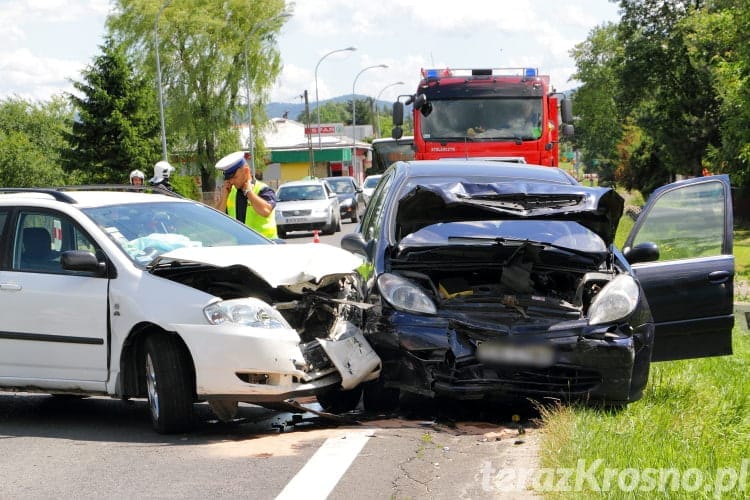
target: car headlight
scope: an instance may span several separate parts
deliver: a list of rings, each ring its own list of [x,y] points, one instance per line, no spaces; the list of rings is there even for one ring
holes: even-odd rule
[[[622,274],[616,277],[607,284],[593,299],[589,309],[589,324],[593,325],[617,321],[625,318],[633,312],[638,304],[639,296],[639,287],[635,281],[631,276]]]
[[[291,328],[287,322],[279,312],[266,303],[258,299],[252,298],[244,298],[216,302],[209,305],[204,308],[204,313],[210,324],[217,325],[228,323],[259,328],[275,329],[278,328]]]
[[[347,208],[352,206],[353,200],[350,198],[346,198],[348,199],[341,200],[339,203],[340,207],[347,207]]]
[[[436,314],[436,307],[434,303],[420,288],[410,281],[399,276],[387,273],[378,276],[378,285],[380,292],[384,299],[396,309],[405,311],[428,314]]]
[[[327,207],[325,208],[317,208],[312,210],[311,213],[312,216],[322,217],[328,215],[328,209]]]

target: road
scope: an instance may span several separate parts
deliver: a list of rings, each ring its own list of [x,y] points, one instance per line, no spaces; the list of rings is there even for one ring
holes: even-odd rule
[[[170,436],[157,435],[150,427],[146,400],[123,401],[109,398],[63,398],[50,395],[0,392],[0,498],[79,498],[83,499],[120,498],[160,499],[183,498],[323,499],[488,498],[531,498],[523,483],[507,484],[508,471],[529,471],[537,467],[539,433],[531,422],[537,415],[528,405],[509,407],[440,404],[417,400],[409,402],[396,414],[380,415],[356,411],[338,422],[309,413],[290,414],[242,404],[237,418],[231,423],[218,422],[205,404],[196,404],[197,423],[194,432]],[[342,233],[322,237],[323,242],[338,246],[341,236],[354,229],[355,224],[345,222]],[[291,244],[310,242],[313,234],[295,233],[287,241]],[[298,401],[312,410],[321,410],[313,398]],[[521,427],[511,419],[515,414],[521,415]]]

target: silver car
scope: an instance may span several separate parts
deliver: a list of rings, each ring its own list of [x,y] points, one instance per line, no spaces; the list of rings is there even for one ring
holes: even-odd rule
[[[293,181],[282,184],[277,191],[276,220],[278,234],[279,238],[285,238],[289,231],[310,231],[318,229],[324,234],[333,234],[341,229],[341,220],[337,195],[326,181],[317,179]]]

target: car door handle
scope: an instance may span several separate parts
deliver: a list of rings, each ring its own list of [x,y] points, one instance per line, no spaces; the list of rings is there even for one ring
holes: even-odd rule
[[[708,280],[712,283],[717,283],[715,284],[726,282],[730,278],[731,274],[729,271],[721,270],[723,271],[717,271],[711,272],[708,276]]]
[[[22,289],[22,286],[16,283],[0,283],[0,290],[19,291]]]

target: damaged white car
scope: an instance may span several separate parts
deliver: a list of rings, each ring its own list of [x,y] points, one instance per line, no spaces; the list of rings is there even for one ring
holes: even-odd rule
[[[275,244],[236,221],[203,204],[158,191],[118,189],[0,189],[0,389],[61,394],[104,395],[121,398],[148,397],[152,425],[158,432],[181,432],[191,428],[194,402],[207,401],[220,420],[232,419],[240,402],[270,405],[303,395],[316,395],[325,410],[340,411],[351,409],[359,399],[362,383],[379,377],[381,362],[359,330],[363,310],[352,277],[361,260],[346,251],[323,244],[293,245]]]

